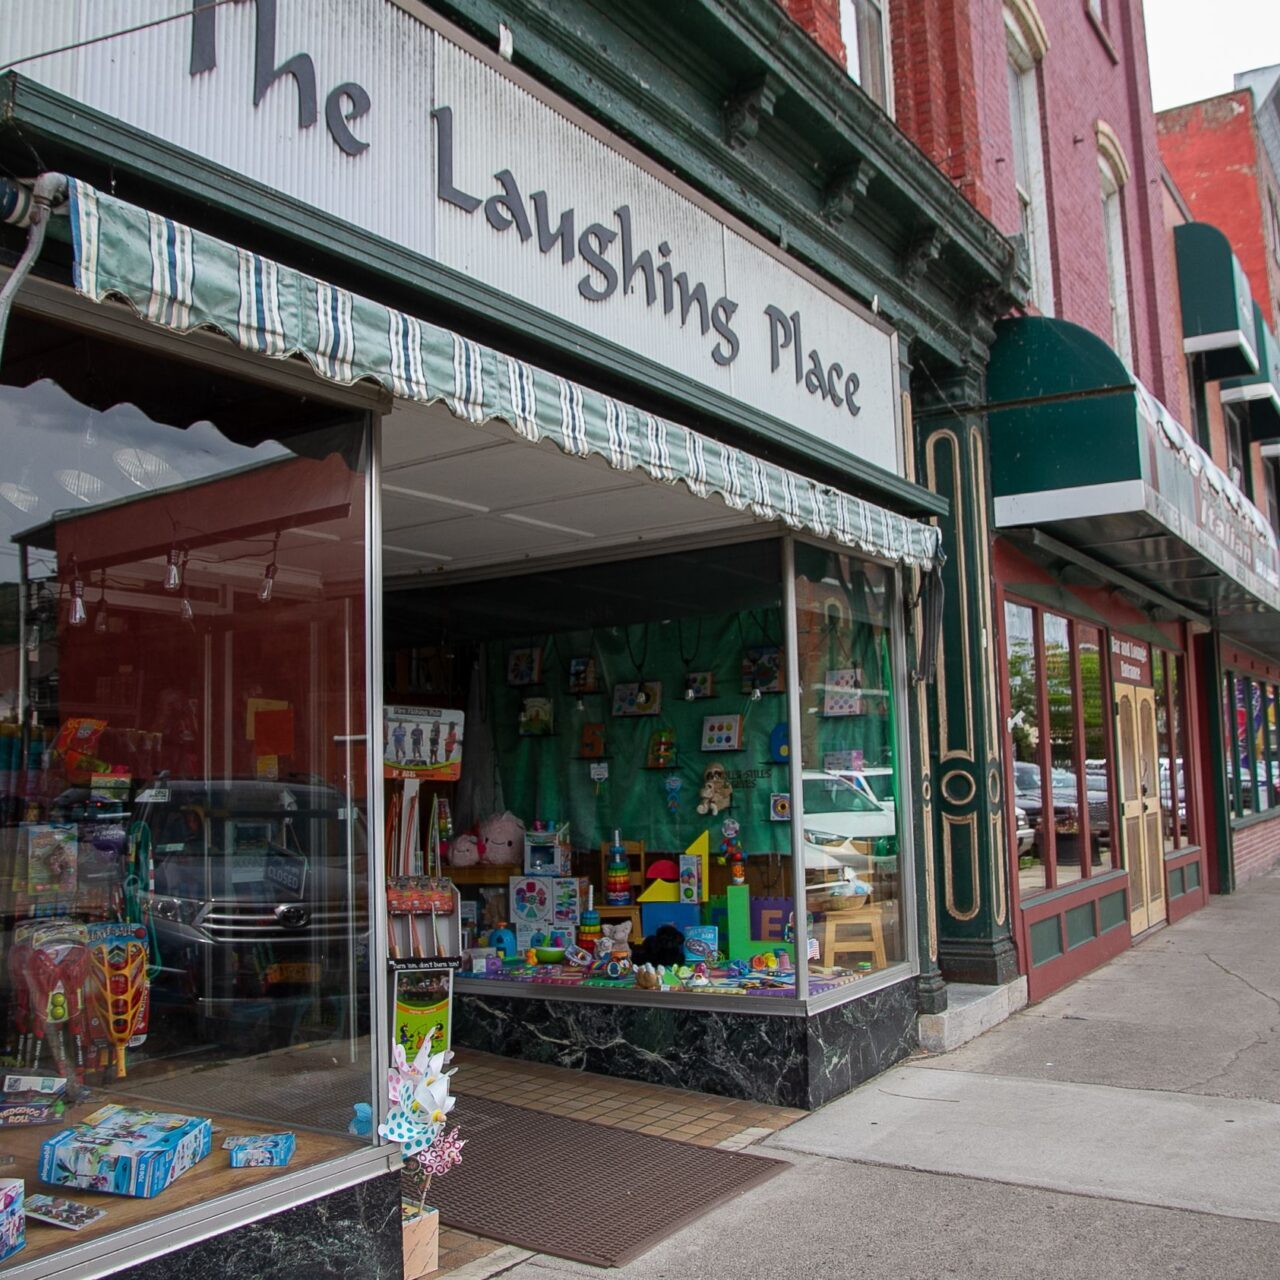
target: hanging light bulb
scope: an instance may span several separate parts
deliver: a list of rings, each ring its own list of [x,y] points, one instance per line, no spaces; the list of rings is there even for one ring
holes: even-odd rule
[[[191,602],[185,593],[181,598],[180,607],[180,615],[184,622],[191,622],[194,620],[194,611]]]
[[[585,706],[583,698],[579,696],[576,701],[576,709],[579,713],[585,711]]]
[[[751,691],[751,701],[756,702],[760,701],[762,698],[762,691],[757,687],[753,687]]]
[[[183,580],[183,554],[177,546],[172,546],[168,553],[163,586],[166,591],[175,592],[181,589]]]
[[[277,569],[277,559],[280,534],[276,532],[271,561],[265,569],[263,578],[258,591],[258,599],[264,604],[271,601]]]
[[[84,601],[84,581],[79,575],[78,564],[73,556],[71,563],[71,575],[72,573],[70,608],[68,620],[69,625],[73,627],[83,626],[88,620],[87,612]]]
[[[93,630],[95,634],[102,635],[107,633],[109,624],[108,611],[105,595],[105,570],[100,577],[100,597],[93,621]]]

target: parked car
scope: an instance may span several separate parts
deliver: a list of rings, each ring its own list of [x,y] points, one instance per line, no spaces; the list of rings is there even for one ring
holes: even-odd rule
[[[210,1034],[289,1042],[303,1020],[355,1017],[349,1007],[354,963],[367,964],[367,840],[363,818],[337,789],[311,781],[238,779],[220,782],[165,779],[138,794],[130,821],[150,834],[154,887],[143,895],[144,909],[156,928],[159,973],[153,985],[153,1006],[161,1017],[168,1005],[176,1017],[220,1024]]]
[[[843,774],[805,770],[802,777],[804,838],[807,871],[827,871],[831,880],[847,880],[852,875],[860,878],[896,873],[898,869],[896,818],[891,802],[887,804],[876,799],[862,786]]]

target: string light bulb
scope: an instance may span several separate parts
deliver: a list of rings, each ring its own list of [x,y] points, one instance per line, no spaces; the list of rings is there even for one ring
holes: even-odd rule
[[[100,577],[100,596],[93,623],[93,630],[95,634],[102,635],[107,633],[109,624],[108,609],[105,594],[105,570]]]
[[[68,622],[71,627],[80,627],[86,624],[88,620],[87,610],[84,601],[84,582],[80,576],[76,559],[72,556],[71,567],[72,580],[71,589],[70,608]]]
[[[276,533],[271,560],[265,569],[263,578],[258,590],[258,598],[261,603],[266,604],[271,600],[277,571],[277,559],[279,539],[279,533]]]
[[[184,593],[180,602],[180,613],[182,620],[189,623],[194,621],[194,612],[193,607],[188,596]]]
[[[176,546],[171,547],[168,553],[163,586],[166,591],[175,592],[181,589],[183,581],[183,559],[181,550]]]

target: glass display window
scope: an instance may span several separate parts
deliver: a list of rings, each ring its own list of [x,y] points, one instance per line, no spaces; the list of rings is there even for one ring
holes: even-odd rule
[[[493,981],[591,992],[600,998],[661,988],[690,994],[796,997],[796,926],[791,885],[791,837],[781,543],[768,540],[476,581],[390,584],[385,599],[387,752],[424,763],[418,780],[404,764],[388,769],[386,804],[397,821],[392,846],[421,840],[419,829],[403,832],[408,794],[424,821],[431,807],[449,816],[441,850],[443,871],[460,890],[464,920],[462,988]],[[426,717],[419,745],[411,727],[416,716]]]
[[[890,570],[805,544],[794,544],[796,613],[786,614],[787,543],[760,539],[628,559],[456,581],[405,576],[388,581],[384,599],[388,876],[430,868],[430,853],[400,857],[406,848],[440,847],[442,873],[459,890],[463,962],[458,991],[525,990],[599,999],[743,997],[777,1002],[851,991],[910,959],[900,833],[900,781]],[[799,673],[801,795],[794,796],[788,646],[793,634]],[[795,823],[802,822],[804,905],[796,909]],[[431,724],[457,725],[458,748],[447,751],[447,727],[435,744]],[[434,811],[436,837],[423,833]],[[414,720],[426,726],[415,746]]]
[[[1035,612],[1029,607],[1012,601],[1005,601],[1005,650],[1010,709],[1008,721],[1019,886],[1024,895],[1049,887],[1050,833],[1044,810],[1045,777],[1048,770],[1044,756],[1040,670],[1042,659]]]
[[[1229,671],[1223,681],[1225,763],[1228,798],[1232,817],[1239,818],[1265,812],[1280,803],[1280,752],[1277,745],[1277,687],[1269,682]]]
[[[0,445],[7,463],[0,495],[0,995],[6,1072],[0,1106],[0,1149],[30,1196],[49,1193],[84,1205],[79,1232],[29,1219],[23,1262],[240,1190],[282,1170],[229,1168],[222,1136],[294,1132],[292,1169],[340,1158],[375,1141],[356,1109],[372,1105],[364,677],[366,432],[362,415],[25,316],[10,328],[0,384]],[[147,1184],[134,1156],[160,1150]]]
[[[1007,739],[1012,777],[1012,818],[1021,895],[1064,887],[1127,864],[1117,835],[1120,805],[1156,793],[1159,768],[1159,809],[1151,803],[1149,849],[1156,847],[1155,823],[1160,822],[1168,848],[1190,844],[1195,821],[1186,780],[1185,657],[1041,607],[1006,598],[1004,639],[1008,696]],[[1152,710],[1146,719],[1132,712],[1135,699]],[[1112,676],[1113,663],[1121,658],[1125,682]]]
[[[809,989],[813,993],[848,985],[908,960],[904,864],[909,845],[904,839],[898,709],[890,620],[894,601],[893,578],[887,570],[837,553],[800,544],[795,549],[795,586],[800,705],[799,751],[802,774],[802,843],[807,914],[810,921]]]

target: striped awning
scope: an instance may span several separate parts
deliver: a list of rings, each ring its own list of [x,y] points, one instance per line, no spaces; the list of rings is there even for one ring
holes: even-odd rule
[[[181,333],[206,328],[220,332],[247,351],[274,358],[303,357],[320,377],[343,385],[371,379],[399,398],[424,403],[443,402],[456,417],[475,423],[500,420],[531,443],[549,439],[568,455],[601,457],[619,471],[641,470],[658,482],[682,483],[698,497],[718,496],[730,508],[816,534],[878,557],[924,568],[933,567],[941,531],[818,482],[459,335],[113,197],[69,177],[75,288],[96,303],[118,295],[150,321]]]

